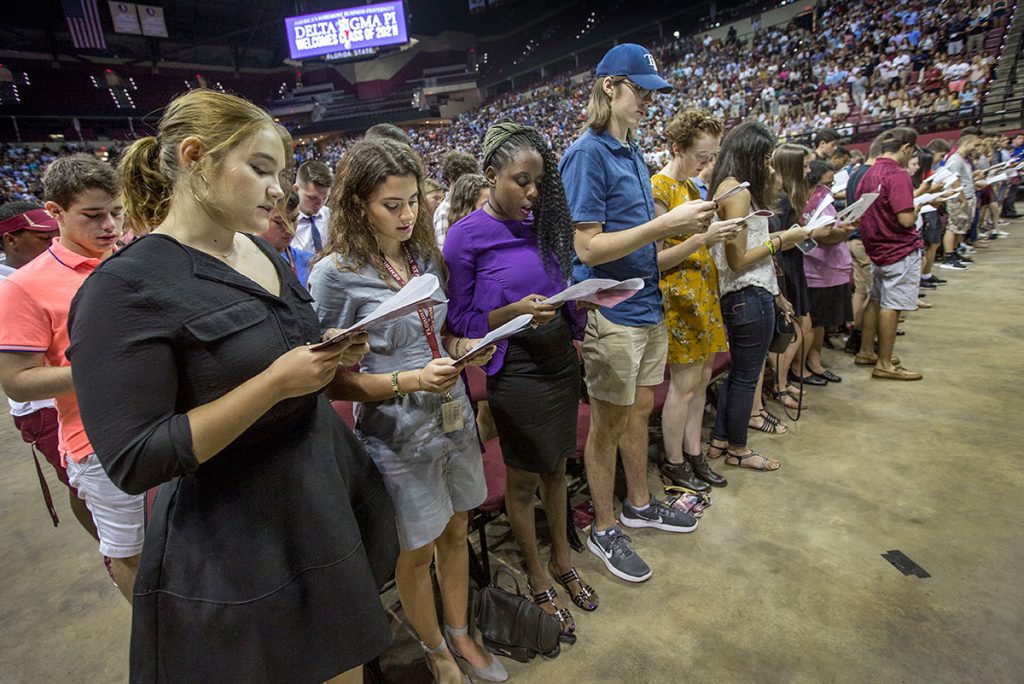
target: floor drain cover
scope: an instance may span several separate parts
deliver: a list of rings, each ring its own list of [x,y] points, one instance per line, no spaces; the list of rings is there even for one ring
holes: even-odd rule
[[[899,550],[891,550],[881,555],[883,557],[906,576],[914,575],[920,578],[927,578],[932,576],[915,562]]]

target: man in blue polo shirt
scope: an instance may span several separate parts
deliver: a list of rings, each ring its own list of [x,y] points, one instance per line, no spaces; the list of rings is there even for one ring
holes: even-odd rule
[[[613,507],[616,452],[621,453],[627,484],[627,493],[619,519],[627,527],[649,527],[674,532],[689,532],[696,528],[696,519],[653,498],[647,483],[647,426],[656,386],[663,381],[667,350],[659,282],[656,242],[669,236],[702,231],[709,225],[716,206],[714,202],[689,201],[656,218],[650,177],[641,151],[631,138],[657,92],[669,92],[671,87],[657,72],[655,60],[648,50],[636,44],[622,44],[611,49],[598,65],[583,133],[567,150],[559,166],[576,229],[575,242],[574,279],[605,278],[620,280],[639,277],[645,281],[643,291],[615,307],[589,312],[583,350],[592,417],[584,457],[596,516],[587,545],[616,577],[638,583],[651,577],[650,567],[634,552],[629,538],[617,527]]]

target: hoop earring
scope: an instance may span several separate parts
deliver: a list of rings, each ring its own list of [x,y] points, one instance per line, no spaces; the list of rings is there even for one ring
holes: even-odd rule
[[[191,194],[197,203],[202,204],[208,199],[209,193],[209,183],[202,171],[200,171],[190,175],[189,185]],[[203,198],[199,197],[196,192],[194,181],[194,176],[198,176],[202,180],[205,187],[205,193]]]

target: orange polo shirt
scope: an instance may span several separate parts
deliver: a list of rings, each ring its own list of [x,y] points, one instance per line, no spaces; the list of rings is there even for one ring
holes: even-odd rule
[[[85,280],[100,263],[99,259],[84,257],[62,246],[58,236],[44,253],[0,282],[0,352],[43,353],[46,366],[65,367],[70,365],[65,353],[69,346],[68,316],[72,300]],[[54,398],[59,424],[59,447],[63,458],[80,462],[93,452],[82,423],[76,398],[73,391]]]

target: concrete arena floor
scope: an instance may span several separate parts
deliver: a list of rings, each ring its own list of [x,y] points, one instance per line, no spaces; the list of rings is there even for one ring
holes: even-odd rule
[[[1024,565],[1024,530],[1018,511],[1024,485],[1020,445],[1024,432],[1014,411],[1024,355],[1024,222],[1014,221],[1010,237],[977,254],[977,262],[968,272],[935,271],[950,284],[927,294],[934,308],[910,314],[896,348],[907,366],[925,373],[923,383],[896,383],[873,380],[845,354],[827,351],[826,359],[845,380],[839,385],[810,389],[807,413],[786,437],[752,434],[752,446],[783,461],[780,472],[760,473],[717,465],[730,481],[692,535],[634,531],[634,544],[652,566],[655,577],[641,586],[613,580],[588,552],[573,560],[601,596],[601,608],[591,615],[575,609],[579,641],[555,659],[508,664],[513,680],[523,682],[658,682],[672,679],[705,682],[1024,682],[1024,591],[1019,572]],[[65,489],[46,471],[63,523],[55,530],[48,519],[26,446],[5,415],[0,422],[0,635],[0,682],[76,681],[90,683],[126,681],[130,609],[107,578],[95,546],[69,513]],[[430,681],[410,633],[395,617],[396,646],[384,661],[388,681]],[[903,575],[880,556],[890,549],[900,549],[932,575],[926,579]],[[514,543],[502,544],[493,559],[519,568]]]

